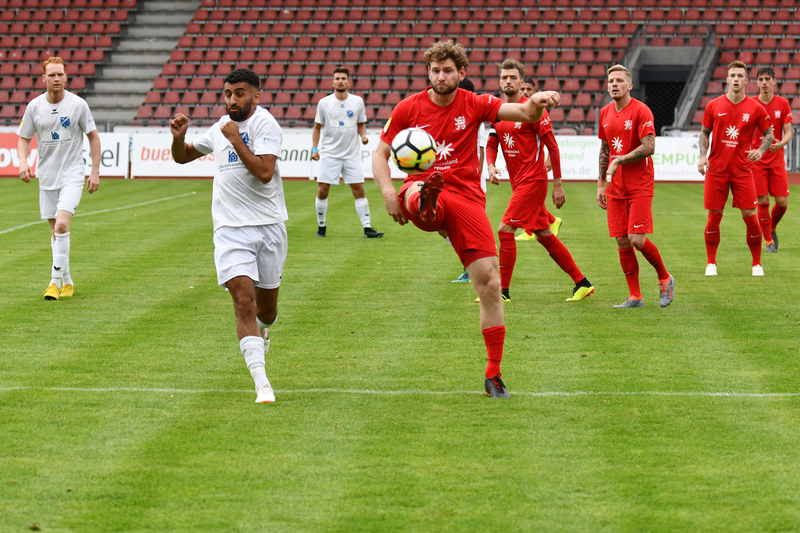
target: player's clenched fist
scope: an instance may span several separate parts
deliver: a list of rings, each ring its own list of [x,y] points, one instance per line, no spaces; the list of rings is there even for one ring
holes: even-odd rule
[[[233,120],[228,120],[221,128],[221,132],[227,139],[232,141],[239,136],[239,128]]]
[[[181,113],[177,113],[174,118],[170,120],[170,129],[173,137],[180,138],[184,137],[188,129],[189,120],[186,116]]]
[[[561,99],[560,94],[555,91],[546,91],[542,92],[538,92],[532,95],[530,99],[536,104],[541,107],[548,108],[554,107],[560,105]]]

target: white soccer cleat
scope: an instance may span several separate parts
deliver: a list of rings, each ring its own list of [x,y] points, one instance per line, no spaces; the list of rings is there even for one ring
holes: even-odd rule
[[[706,268],[705,275],[708,276],[714,276],[718,275],[717,271],[717,267],[716,264],[710,263],[709,263]]]
[[[265,357],[268,353],[270,348],[270,339],[267,328],[263,328],[265,329],[262,332],[262,337],[264,340],[264,353]]]
[[[275,403],[275,397],[274,392],[269,381],[268,381],[256,388],[257,397],[254,403]]]
[[[764,271],[762,265],[758,264],[760,265],[754,265],[752,268],[752,275],[755,276],[764,276]]]

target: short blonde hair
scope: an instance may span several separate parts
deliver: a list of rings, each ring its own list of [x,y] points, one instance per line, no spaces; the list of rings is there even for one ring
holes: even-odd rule
[[[520,79],[524,79],[525,73],[525,66],[521,62],[514,58],[508,57],[501,63],[496,64],[500,70],[515,70],[519,71]]]
[[[469,66],[469,59],[465,48],[460,44],[456,44],[451,40],[446,41],[439,41],[432,45],[424,54],[425,61],[429,65],[433,62],[442,62],[452,58],[457,69],[466,68]]]
[[[747,74],[748,69],[746,63],[743,62],[738,60],[736,60],[729,63],[728,67],[728,71],[733,68],[739,68],[744,69]]]
[[[632,79],[632,75],[630,71],[625,67],[618,64],[611,67],[607,70],[607,76],[611,75],[614,72],[623,72],[627,77],[630,82]]]
[[[60,64],[64,67],[65,67],[65,63],[63,59],[60,57],[49,57],[49,58],[45,60],[42,64],[43,72],[43,74],[46,74],[46,67],[50,64]]]

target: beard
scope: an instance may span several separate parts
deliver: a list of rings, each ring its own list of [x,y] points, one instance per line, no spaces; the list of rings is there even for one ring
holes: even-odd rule
[[[334,91],[338,93],[342,93],[347,91],[347,87],[341,88],[336,87],[335,86]]]
[[[503,88],[502,91],[506,96],[512,96],[518,92],[520,91],[512,88],[507,89]]]
[[[231,119],[235,122],[240,122],[246,119],[251,113],[253,106],[252,100],[246,106],[240,105],[236,112],[232,112],[230,108],[228,108],[228,113]]]
[[[458,84],[457,84],[453,86],[448,86],[443,89],[439,89],[436,85],[433,85],[432,88],[436,94],[444,96],[450,94],[454,92],[458,89]]]

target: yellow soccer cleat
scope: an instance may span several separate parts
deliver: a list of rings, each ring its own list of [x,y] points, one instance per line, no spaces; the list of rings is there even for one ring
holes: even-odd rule
[[[67,284],[63,285],[60,291],[60,297],[72,297],[74,294],[74,286],[71,284]]]
[[[552,223],[550,227],[553,234],[558,238],[559,232],[563,222],[561,218],[555,217],[555,219],[553,223]]]
[[[51,283],[48,287],[43,293],[46,300],[59,300],[59,290],[55,283]]]
[[[528,234],[523,231],[524,232],[515,237],[515,241],[534,241],[537,239],[536,238],[535,234],[528,235]]]
[[[510,298],[503,294],[501,294],[501,298],[503,302],[510,302],[511,300]],[[479,297],[475,299],[476,304],[477,303],[480,303],[480,299]]]
[[[585,276],[583,279],[576,284],[574,288],[572,297],[565,299],[569,302],[581,301],[589,296],[594,293],[594,288]]]

